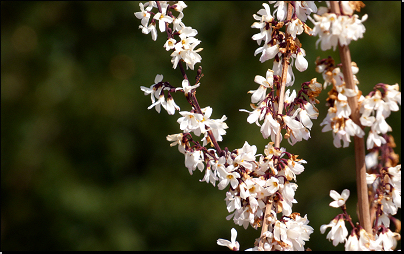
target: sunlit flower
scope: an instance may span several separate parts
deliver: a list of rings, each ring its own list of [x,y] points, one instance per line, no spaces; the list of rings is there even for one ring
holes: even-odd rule
[[[341,195],[337,192],[335,190],[331,190],[330,193],[330,197],[334,199],[334,201],[329,204],[332,208],[333,207],[337,208],[343,206],[348,198],[349,198],[350,192],[348,189],[344,189],[341,194]]]
[[[332,240],[333,241],[333,245],[337,247],[338,243],[342,243],[346,241],[347,240],[346,238],[348,234],[348,232],[343,219],[338,219],[340,220],[333,219],[330,223],[326,225],[322,225],[320,228],[320,232],[323,234],[328,227],[332,227],[329,233],[327,234],[326,238],[331,241]]]

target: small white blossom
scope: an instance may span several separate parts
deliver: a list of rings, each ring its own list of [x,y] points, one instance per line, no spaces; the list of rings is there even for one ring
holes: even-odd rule
[[[175,110],[180,110],[180,107],[175,103],[173,98],[171,97],[173,96],[169,96],[167,99],[167,101],[162,103],[163,108],[166,110],[169,115],[173,115],[175,112]]]
[[[193,152],[186,152],[185,155],[185,165],[188,169],[190,174],[192,175],[197,166],[199,170],[202,171],[204,167],[203,160],[201,159],[202,155],[202,152],[200,151],[195,151]]]
[[[161,3],[161,12],[156,13],[154,17],[152,18],[159,21],[159,29],[161,32],[165,32],[165,24],[167,23],[171,23],[173,22],[173,18],[167,15],[166,16],[166,12],[168,5],[167,3]]]
[[[176,40],[172,38],[171,38],[167,40],[163,47],[167,50],[165,51],[168,51],[175,48]]]
[[[192,86],[189,85],[189,80],[185,79],[182,82],[182,88],[176,88],[176,92],[177,90],[181,90],[185,92],[183,93],[187,95],[192,89],[195,89],[200,86],[200,83],[197,84]]]
[[[227,247],[231,250],[236,251],[238,251],[240,247],[239,243],[236,241],[237,233],[236,229],[232,228],[231,231],[231,241],[230,241],[223,239],[218,239],[217,242],[218,245]]]
[[[302,21],[300,19],[296,18],[294,18],[289,24],[287,30],[287,31],[292,37],[294,40],[296,37],[296,35],[300,35],[304,30]]]
[[[306,70],[308,66],[308,62],[307,61],[304,57],[306,55],[304,50],[301,47],[301,50],[297,53],[295,65],[297,69],[301,72],[305,71]]]
[[[333,245],[337,247],[338,243],[342,243],[346,241],[347,240],[346,238],[348,234],[348,232],[343,219],[338,219],[340,220],[333,219],[330,223],[326,225],[322,225],[320,228],[320,232],[323,234],[328,227],[332,227],[329,233],[327,234],[326,238],[331,241],[332,240],[333,241]]]
[[[329,204],[332,208],[333,207],[337,208],[343,206],[348,198],[349,198],[350,192],[348,189],[344,189],[341,194],[341,195],[337,192],[335,190],[331,190],[330,193],[330,197],[334,199],[334,201]]]
[[[136,12],[133,14],[137,17],[135,18],[141,19],[141,22],[142,26],[146,27],[150,18],[150,14],[149,12],[152,8],[152,6],[148,6],[145,10],[144,7],[143,3],[139,3],[140,11],[141,12]]]
[[[256,90],[252,90],[248,92],[253,94],[251,98],[252,103],[256,103],[261,101],[265,99],[267,88],[272,88],[273,86],[273,71],[269,69],[268,69],[266,73],[266,78],[262,77],[263,76],[257,75],[255,76],[254,81],[255,82],[261,86]]]
[[[235,189],[238,185],[238,180],[236,179],[240,178],[240,177],[239,173],[233,171],[234,169],[234,168],[232,165],[226,168],[222,167],[218,167],[218,170],[217,170],[219,177],[219,181],[218,188],[219,190],[223,190],[229,184],[229,182],[233,189]]]
[[[350,234],[345,244],[345,251],[358,251],[359,249],[359,240],[356,234]]]

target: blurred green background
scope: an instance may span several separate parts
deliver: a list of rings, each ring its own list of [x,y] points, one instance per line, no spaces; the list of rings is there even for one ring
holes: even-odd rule
[[[152,85],[156,74],[164,74],[164,80],[180,87],[182,79],[179,70],[172,70],[169,53],[162,47],[165,41],[164,34],[159,33],[157,41],[152,41],[150,35],[144,35],[138,28],[140,22],[132,13],[139,11],[139,2],[14,2],[1,2],[1,250],[226,250],[215,243],[218,238],[230,239],[230,228],[235,227],[238,231],[238,240],[243,250],[252,247],[261,230],[245,229],[224,218],[228,215],[224,200],[226,193],[208,184],[198,182],[204,175],[197,170],[191,177],[184,165],[184,157],[166,141],[166,135],[180,132],[177,122],[178,113],[171,117],[163,109],[161,113],[146,108],[151,104],[150,96],[144,96],[139,87]],[[198,30],[201,52],[204,77],[197,92],[200,105],[213,107],[213,120],[226,115],[229,128],[220,145],[231,150],[242,147],[245,141],[256,145],[260,154],[269,140],[264,140],[257,126],[246,122],[247,115],[238,109],[249,109],[250,95],[246,91],[256,89],[255,75],[265,76],[265,71],[273,66],[268,62],[263,64],[253,55],[258,45],[250,37],[259,31],[250,27],[254,21],[252,15],[262,8],[262,2],[199,2],[189,2],[184,12],[183,23]],[[281,145],[308,162],[304,173],[298,176],[297,202],[292,210],[308,215],[309,223],[315,230],[306,246],[314,250],[341,250],[343,246],[336,248],[319,231],[320,225],[329,223],[340,211],[327,205],[332,201],[328,193],[332,188],[340,192],[345,188],[352,190],[348,208],[355,221],[356,195],[353,143],[349,148],[335,148],[332,144],[331,132],[322,133],[319,125],[326,115],[325,100],[327,93],[320,94],[320,117],[315,120],[311,138],[292,147],[285,141]],[[401,83],[401,2],[367,2],[360,16],[368,14],[364,38],[350,44],[352,59],[358,64],[360,71],[357,76],[360,82],[359,88],[366,94],[379,82],[390,84]],[[303,73],[294,70],[296,78],[294,89],[315,76],[322,83],[322,77],[314,71],[314,62],[317,56],[324,58],[331,54],[338,61],[338,52],[315,50],[315,38],[303,34],[300,39],[307,54],[309,69]],[[397,147],[395,151],[401,156],[401,111],[392,113],[387,120],[393,129]],[[175,94],[174,99],[182,110],[190,110],[181,94]],[[187,71],[188,77],[194,79],[196,71]]]

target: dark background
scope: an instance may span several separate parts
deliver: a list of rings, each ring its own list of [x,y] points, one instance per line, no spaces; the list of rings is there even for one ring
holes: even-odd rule
[[[172,70],[169,53],[162,47],[166,39],[160,31],[156,42],[139,30],[140,21],[132,13],[139,11],[139,2],[33,2],[1,2],[1,250],[226,250],[215,243],[218,238],[230,239],[230,228],[236,227],[242,250],[252,247],[260,232],[250,228],[246,230],[230,221],[226,221],[225,190],[221,191],[209,184],[198,182],[204,176],[198,170],[191,177],[184,165],[184,157],[165,140],[167,135],[181,132],[176,120],[180,115],[169,116],[163,109],[161,113],[146,108],[151,104],[150,96],[144,96],[139,86],[150,86],[157,74],[164,74],[164,80],[180,87],[182,79],[179,70]],[[260,154],[269,140],[263,139],[258,126],[246,122],[247,115],[238,109],[249,109],[251,95],[246,93],[259,87],[253,80],[256,75],[265,76],[266,70],[273,67],[270,61],[261,64],[254,52],[258,46],[250,37],[259,31],[251,28],[253,14],[262,8],[262,2],[189,2],[184,12],[183,23],[198,30],[196,38],[202,40],[202,63],[204,76],[196,93],[201,107],[212,106],[214,120],[226,115],[229,128],[220,145],[231,150],[242,147],[245,141],[256,145]],[[356,192],[353,144],[348,148],[334,148],[331,132],[322,133],[319,125],[326,115],[325,100],[328,92],[320,94],[319,117],[314,123],[311,138],[292,147],[285,141],[281,145],[307,161],[305,172],[297,177],[296,203],[292,210],[307,215],[314,232],[306,246],[314,250],[329,250],[344,249],[341,243],[337,249],[319,231],[320,225],[329,223],[340,211],[327,205],[333,200],[328,196],[331,188],[339,192],[348,187],[352,192],[347,207],[356,222]],[[390,84],[401,83],[401,2],[368,2],[360,15],[368,14],[364,38],[351,43],[352,60],[359,65],[359,87],[365,95],[379,82]],[[314,62],[317,56],[324,58],[330,54],[339,62],[338,52],[315,49],[316,38],[303,35],[299,37],[308,56],[309,69],[302,73],[294,69],[296,79],[294,89],[298,89],[301,83],[316,77],[322,83],[322,77],[314,71]],[[392,127],[397,146],[395,152],[401,155],[401,110],[391,114],[387,121]],[[175,101],[184,110],[190,110],[181,94],[176,94]],[[188,71],[191,80],[196,72]]]

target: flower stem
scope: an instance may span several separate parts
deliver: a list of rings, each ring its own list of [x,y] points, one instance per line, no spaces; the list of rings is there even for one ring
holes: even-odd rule
[[[282,58],[283,62],[282,63],[282,71],[281,84],[280,91],[278,97],[279,98],[278,105],[278,110],[277,115],[278,117],[282,114],[284,105],[285,91],[288,70],[290,62],[290,53],[287,47],[285,54],[284,53]],[[271,216],[272,204],[273,204],[272,200],[268,199],[266,203],[265,213],[263,219],[262,227],[259,244],[259,248],[263,250],[264,246],[265,239],[264,234],[268,229],[268,217]],[[280,148],[281,132],[281,127],[276,134],[275,139],[275,147]],[[289,1],[288,6],[287,20],[291,19],[293,11],[293,6]],[[288,41],[289,34],[286,32],[285,41]],[[287,31],[287,25],[285,30]]]
[[[366,180],[365,150],[364,139],[356,136],[354,138],[356,170],[357,191],[358,199],[358,212],[360,224],[368,233],[372,232],[369,207],[368,192]],[[351,57],[348,45],[342,46],[338,44],[343,73],[346,86],[349,89],[354,89],[355,87],[351,65]],[[357,95],[352,97],[348,97],[348,103],[351,109],[351,116],[352,121],[362,128],[363,128],[359,120],[360,119]],[[340,11],[339,2],[330,1],[331,11],[339,15]]]

